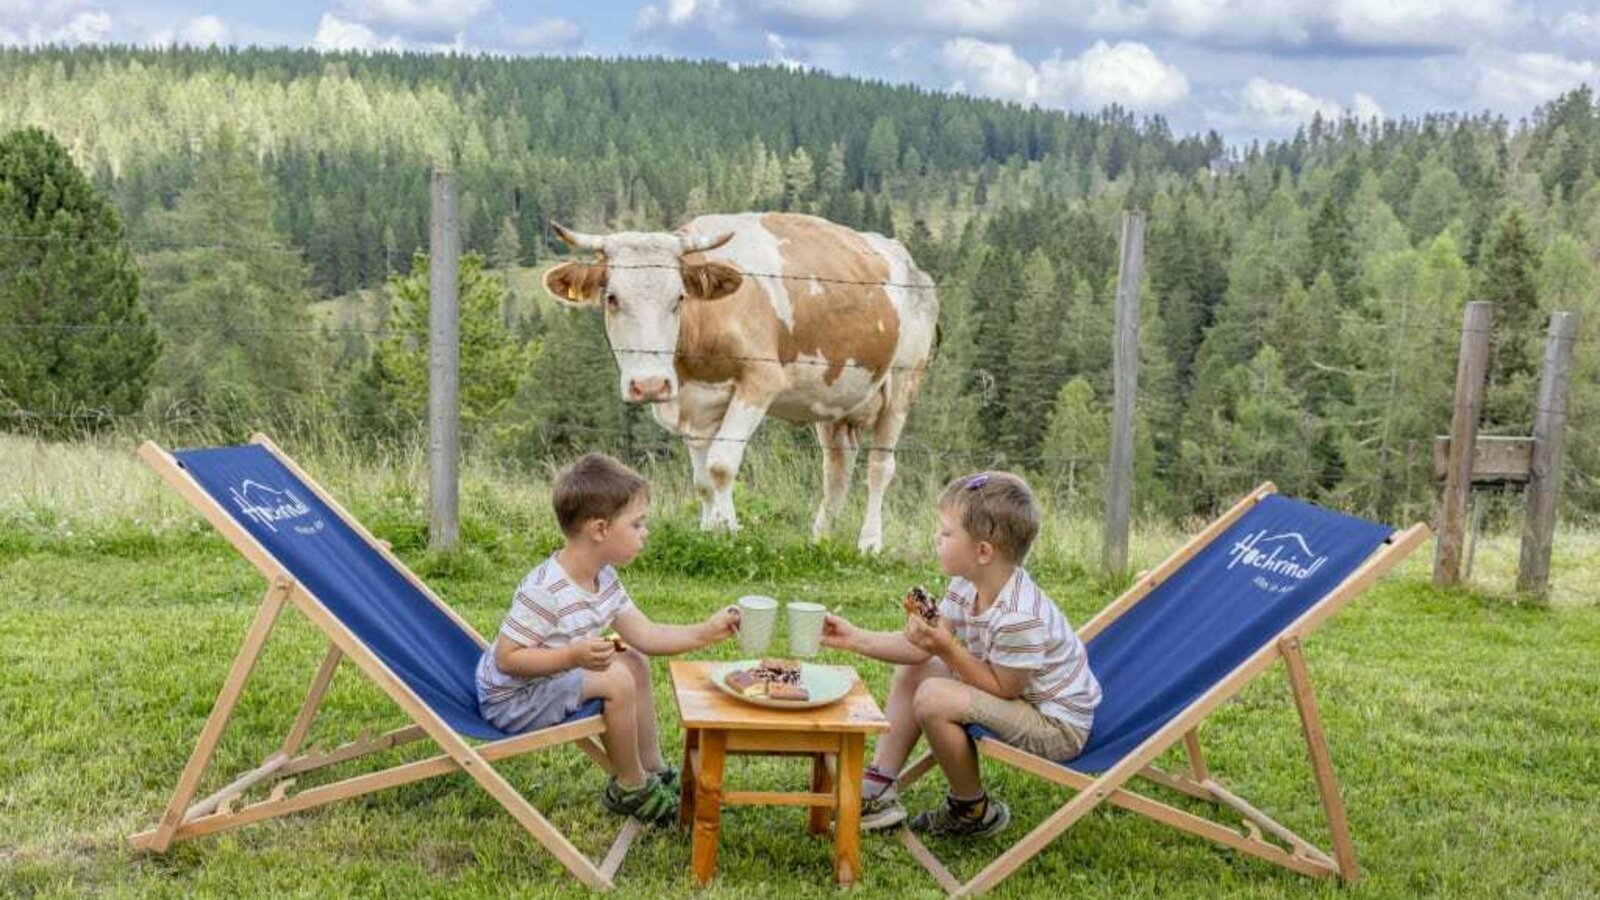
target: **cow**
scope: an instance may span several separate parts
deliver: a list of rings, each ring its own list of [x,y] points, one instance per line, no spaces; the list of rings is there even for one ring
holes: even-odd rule
[[[543,273],[545,289],[566,305],[602,309],[607,337],[619,369],[621,399],[632,404],[649,403],[657,422],[686,441],[701,509],[701,528],[739,528],[732,492],[745,449],[766,416],[814,427],[823,452],[823,496],[813,523],[813,540],[829,536],[846,496],[860,445],[868,445],[868,501],[857,545],[864,553],[882,550],[883,499],[895,472],[895,450],[934,347],[938,315],[937,287],[899,242],[878,234],[862,233],[814,216],[783,213],[698,215],[675,232],[579,233],[552,222],[557,237],[573,248],[594,253],[593,259],[564,262]]]

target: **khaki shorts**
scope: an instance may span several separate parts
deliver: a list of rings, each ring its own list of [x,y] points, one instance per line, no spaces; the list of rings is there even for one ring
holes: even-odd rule
[[[1034,705],[1022,699],[1006,700],[976,688],[971,688],[967,719],[968,723],[981,725],[994,732],[1002,741],[1032,754],[1057,762],[1065,762],[1078,756],[1084,749],[1089,734],[1076,726],[1045,715]]]

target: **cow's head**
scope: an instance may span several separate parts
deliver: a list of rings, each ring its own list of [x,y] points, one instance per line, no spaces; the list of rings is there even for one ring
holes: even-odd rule
[[[576,249],[595,251],[593,262],[567,262],[549,269],[542,278],[547,291],[568,306],[599,307],[603,310],[606,333],[619,367],[622,399],[634,403],[674,400],[678,387],[674,361],[678,340],[681,305],[685,302],[707,302],[721,299],[735,292],[743,281],[740,271],[724,263],[700,260],[694,255],[720,247],[734,237],[732,232],[706,238],[665,233],[624,232],[607,235],[580,234],[551,222],[559,238]]]

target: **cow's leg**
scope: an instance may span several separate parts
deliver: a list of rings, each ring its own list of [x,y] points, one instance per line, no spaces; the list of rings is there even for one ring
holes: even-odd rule
[[[708,457],[711,444],[708,439],[685,437],[685,444],[691,459],[695,489],[700,503],[701,515],[700,527],[705,531],[713,527],[714,491],[712,480],[708,468]]]
[[[882,550],[883,543],[882,509],[885,495],[896,471],[895,449],[902,432],[916,387],[915,381],[898,386],[891,393],[875,421],[868,453],[868,491],[866,511],[857,546],[863,553],[874,553]]]
[[[857,429],[847,421],[834,422],[817,422],[816,435],[823,450],[823,496],[814,521],[812,540],[817,541],[830,535],[834,524],[849,489],[858,449]]]
[[[715,436],[711,439],[707,457],[707,470],[713,489],[713,510],[710,527],[724,527],[731,531],[739,529],[733,499],[733,489],[746,447],[764,419],[771,398],[736,393],[729,404]]]

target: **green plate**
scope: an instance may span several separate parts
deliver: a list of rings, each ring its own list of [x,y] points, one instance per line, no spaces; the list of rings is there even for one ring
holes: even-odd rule
[[[821,707],[837,702],[849,693],[854,683],[853,673],[847,668],[801,663],[800,683],[809,691],[810,698],[806,700],[775,700],[764,697],[745,696],[729,687],[724,680],[726,675],[736,670],[753,668],[759,664],[758,658],[715,664],[709,669],[709,677],[717,688],[727,694],[749,704],[774,709],[807,709]]]

